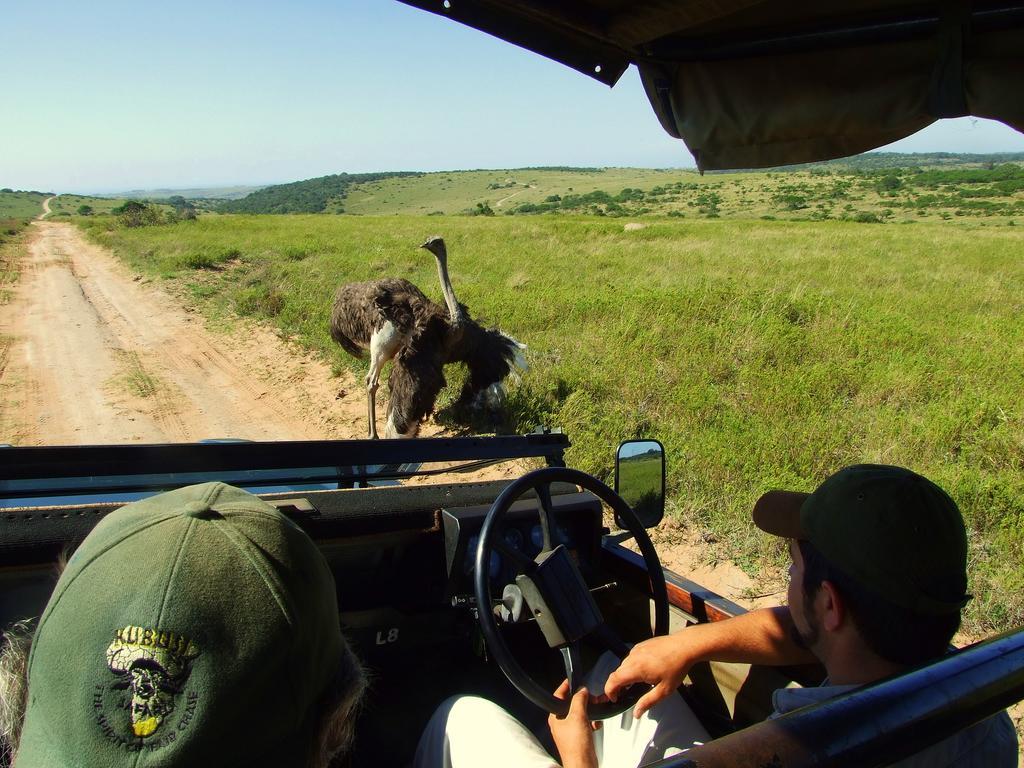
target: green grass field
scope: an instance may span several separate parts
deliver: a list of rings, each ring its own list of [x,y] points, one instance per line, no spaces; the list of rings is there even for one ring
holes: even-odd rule
[[[42,202],[48,196],[37,192],[17,191],[0,192],[0,220],[33,218],[43,212]]]
[[[617,442],[628,437],[656,437],[667,446],[670,513],[722,543],[725,551],[750,571],[782,561],[778,545],[755,533],[748,514],[756,497],[769,488],[809,489],[842,465],[865,461],[909,465],[945,486],[962,506],[970,527],[973,601],[968,626],[981,631],[1024,623],[1024,354],[1022,229],[974,220],[903,225],[648,217],[646,228],[626,230],[621,218],[570,216],[503,217],[206,216],[198,221],[124,231],[108,221],[79,219],[91,234],[140,270],[179,281],[209,313],[261,317],[336,364],[363,374],[363,364],[347,358],[328,337],[327,322],[334,289],[342,282],[403,275],[441,301],[433,259],[415,246],[434,233],[446,237],[455,291],[476,316],[495,323],[528,345],[531,370],[510,393],[510,428],[524,432],[541,423],[563,427],[573,441],[569,463],[607,478]]]

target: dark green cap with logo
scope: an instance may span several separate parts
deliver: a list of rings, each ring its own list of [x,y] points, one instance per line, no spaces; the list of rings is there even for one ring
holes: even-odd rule
[[[17,762],[19,768],[94,768],[114,766],[299,766],[307,761],[321,697],[327,692],[348,649],[341,635],[333,577],[327,564],[310,537],[273,506],[244,491],[218,482],[179,489],[124,506],[100,522],[70,559],[41,618],[30,654],[28,700]]]
[[[807,540],[817,548],[829,563],[886,601],[921,615],[937,615],[957,612],[968,602],[966,573],[967,545],[964,523],[958,507],[948,494],[929,480],[903,467],[864,464],[847,467],[828,478],[811,494],[783,491],[769,491],[756,502],[753,514],[754,523],[764,531],[782,537]]]

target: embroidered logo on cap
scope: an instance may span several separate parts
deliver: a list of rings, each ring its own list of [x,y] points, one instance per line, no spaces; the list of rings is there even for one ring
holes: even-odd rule
[[[147,746],[154,747],[175,740],[175,731],[158,738],[159,745],[150,740],[175,710],[176,702],[190,674],[192,661],[199,655],[199,649],[189,638],[173,632],[130,625],[116,631],[114,640],[106,650],[107,667],[118,677],[110,689],[127,692],[127,698],[118,704],[118,708],[127,710],[129,723],[124,723],[126,732],[130,726],[130,735],[121,733],[104,713],[105,703],[104,686],[99,686],[93,702],[97,712],[97,721],[107,738],[127,746],[131,743],[140,744],[130,736],[147,740]],[[176,730],[183,730],[193,718],[197,695],[193,693],[186,697],[185,711],[178,719]]]

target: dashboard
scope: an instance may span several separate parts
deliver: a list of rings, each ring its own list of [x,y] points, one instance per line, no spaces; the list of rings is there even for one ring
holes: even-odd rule
[[[601,501],[589,493],[573,493],[560,496],[552,496],[553,517],[552,544],[566,546],[588,584],[595,573],[603,529]],[[489,506],[442,509],[442,517],[447,575],[447,596],[453,604],[472,603],[475,559],[481,531]],[[526,498],[514,503],[497,530],[507,547],[532,559],[542,550],[543,536],[540,521],[539,502],[534,498]],[[516,565],[493,548],[488,565],[488,576],[493,594],[500,595],[504,585],[514,582],[517,571]]]

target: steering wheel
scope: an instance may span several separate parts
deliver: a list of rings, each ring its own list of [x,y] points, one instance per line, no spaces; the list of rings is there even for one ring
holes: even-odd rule
[[[576,564],[564,546],[553,546],[552,534],[555,524],[550,489],[552,482],[567,482],[588,490],[609,506],[637,541],[649,575],[655,612],[654,635],[667,635],[669,623],[668,596],[662,568],[656,552],[644,528],[630,506],[607,485],[582,471],[560,467],[546,467],[526,474],[505,488],[489,509],[481,530],[475,558],[474,582],[480,627],[488,649],[510,682],[529,700],[542,709],[562,717],[568,713],[569,701],[559,699],[527,673],[518,662],[498,629],[489,588],[489,567],[492,553],[495,549],[516,567],[516,581],[528,609],[541,628],[550,647],[558,649],[562,654],[571,690],[577,690],[585,674],[581,667],[580,647],[583,639],[623,659],[630,649],[619,634],[605,622]],[[529,490],[535,490],[540,503],[540,520],[544,546],[535,559],[507,545],[499,532],[501,522],[513,504]],[[633,706],[648,687],[635,684],[620,695],[618,701],[590,705],[587,712],[592,719],[602,719],[616,715]]]

